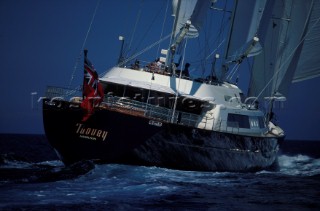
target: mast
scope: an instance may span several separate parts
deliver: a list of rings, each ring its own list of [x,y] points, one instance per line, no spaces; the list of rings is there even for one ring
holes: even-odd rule
[[[238,0],[235,0],[234,6],[232,12],[230,28],[230,31],[229,32],[227,45],[224,57],[225,61],[227,61],[227,58],[229,53],[231,41],[231,37],[233,32],[233,25],[234,25],[236,9],[238,4]],[[224,65],[223,64],[224,69],[222,69],[222,74],[221,79],[225,78],[225,75],[227,71],[227,67]]]
[[[170,46],[173,41],[175,37],[175,32],[177,27],[178,21],[178,19],[177,14],[179,13],[181,4],[181,0],[177,0],[178,4],[177,5],[176,11],[172,11],[174,12],[174,21],[172,31],[170,42]]]
[[[170,56],[169,60],[170,64],[169,65],[169,69],[171,70],[172,74],[172,76],[175,76],[175,68],[173,60],[174,60],[174,56],[176,52],[177,48],[182,41],[183,41],[189,30],[191,23],[192,22],[188,20],[185,25],[184,27],[177,37],[173,43],[170,47]]]
[[[170,70],[175,69],[174,64],[172,64],[175,55],[180,53],[181,48],[179,47],[183,42],[185,38],[195,38],[199,36],[199,32],[202,26],[206,16],[207,12],[206,12],[210,6],[210,0],[174,0],[173,2],[174,14],[174,18],[175,16],[173,27],[170,44],[168,51],[169,53],[166,58],[166,66],[168,66]]]
[[[218,58],[219,60],[220,55],[219,54],[215,54],[212,64],[211,69],[211,77],[210,75],[211,79],[210,78],[211,83],[211,85],[213,81],[217,80],[215,68],[216,62]]]
[[[123,51],[124,41],[124,37],[123,36],[119,36],[119,41],[121,41],[121,45],[120,54],[118,60],[118,66],[122,63],[124,58],[123,57]],[[123,66],[122,64],[121,66]]]
[[[178,17],[177,16],[179,13],[181,4],[181,0],[177,0],[177,7],[175,11],[173,11],[174,15],[174,21],[173,25],[172,32],[170,40],[169,54],[167,54],[166,59],[165,66],[168,66],[169,70],[169,72],[172,72],[172,66],[174,54],[176,49],[172,49],[174,38],[175,40],[175,32],[177,28],[178,21]],[[175,73],[171,74],[174,75],[174,74]]]

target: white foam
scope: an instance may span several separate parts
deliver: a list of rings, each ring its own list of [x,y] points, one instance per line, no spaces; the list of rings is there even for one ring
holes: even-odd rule
[[[308,156],[299,154],[299,155],[292,156],[284,155],[279,156],[278,161],[279,161],[280,171],[282,173],[292,175],[306,175],[310,176],[313,175],[320,174],[320,159],[315,159]]]

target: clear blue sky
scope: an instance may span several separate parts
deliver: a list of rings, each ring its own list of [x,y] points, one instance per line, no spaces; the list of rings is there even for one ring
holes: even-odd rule
[[[47,85],[68,86],[96,6],[96,0],[0,0],[0,29],[1,81],[2,98],[0,106],[0,133],[43,133],[41,106],[36,101],[39,97],[43,96]],[[137,0],[102,0],[98,9],[85,46],[89,51],[89,57],[99,73],[103,72],[115,64],[119,55],[120,44],[118,40],[119,35],[125,35],[128,48],[139,9],[143,1]],[[320,78],[293,85],[288,100],[284,105],[284,108],[276,110],[280,126],[285,130],[288,139],[313,140],[320,140],[320,101],[318,97]],[[162,29],[163,15],[166,9],[166,0],[145,0],[140,14],[141,18],[135,33],[135,40],[132,44],[132,48],[140,50],[158,40]],[[71,87],[81,84],[83,62],[81,58]],[[171,17],[168,17],[163,35],[167,35],[171,29]],[[34,109],[31,105],[31,92],[39,93],[34,97]],[[146,60],[156,58],[157,54],[153,50],[151,55],[147,56]],[[246,81],[246,75],[241,75],[240,85]],[[166,48],[167,44],[163,44],[160,48]]]

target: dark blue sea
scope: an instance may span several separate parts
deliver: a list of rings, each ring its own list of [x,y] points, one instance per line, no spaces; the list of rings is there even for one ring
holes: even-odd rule
[[[202,172],[181,171],[162,168],[108,164],[104,165],[97,165],[88,160],[66,168],[58,159],[43,135],[20,135],[0,134],[0,210],[320,210],[320,141],[284,141],[279,157],[280,170],[276,172],[262,171],[254,173]]]

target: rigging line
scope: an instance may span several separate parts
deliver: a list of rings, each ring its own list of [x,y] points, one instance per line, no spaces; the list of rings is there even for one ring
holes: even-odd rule
[[[251,61],[248,59],[246,59],[247,67],[248,65],[249,79],[249,84],[250,82],[249,87],[250,87],[252,83],[251,78],[252,78],[253,66],[253,61],[251,64],[252,59]],[[247,96],[249,91],[248,90],[250,88],[248,88],[246,94],[247,92]]]
[[[201,55],[200,56],[201,52],[199,53],[200,57],[200,64],[198,66],[200,67],[201,71],[201,77],[204,77],[205,71],[205,65]],[[197,41],[198,47],[199,50],[201,46],[201,45],[199,37],[197,40],[198,42]],[[205,51],[205,47],[203,47],[203,51]]]
[[[288,36],[288,32],[290,27],[290,22],[288,22],[286,26],[285,33],[285,38],[289,37]],[[291,2],[290,14],[286,17],[285,18],[287,19],[291,19],[293,7],[293,2]],[[278,84],[278,82],[280,79],[279,80],[279,76],[278,74],[275,80],[274,90],[275,88],[276,90],[276,84]],[[283,59],[284,55],[282,52],[280,59],[280,64]],[[273,89],[274,88],[270,89],[273,90]]]
[[[217,46],[218,47],[214,49],[205,59],[205,64],[209,64],[211,62],[207,62],[210,58],[220,47],[225,41],[225,39],[223,39],[221,43]],[[193,63],[200,63],[204,60],[200,59],[202,60],[190,61]]]
[[[228,37],[228,41],[226,45],[225,55],[224,57],[226,60],[229,53],[229,49],[231,44],[231,37],[233,33],[233,30],[235,21],[235,17],[237,10],[236,10],[238,6],[238,0],[235,0],[233,7],[232,13],[230,19],[230,30],[227,36]]]
[[[228,19],[226,23],[225,21],[225,19],[227,8],[227,1],[225,1],[223,12],[223,15],[221,19],[219,32],[217,36],[215,41],[213,42],[215,43],[221,40],[222,38],[222,40],[216,49],[209,54],[206,59],[207,60],[216,52],[225,41],[226,40],[224,36],[223,35],[224,32],[226,27],[228,24],[227,25]]]
[[[284,62],[280,67],[274,74],[265,86],[261,91],[257,97],[256,99],[257,99],[261,96],[264,91],[269,85],[273,79],[280,71],[285,65],[293,55],[295,52],[306,38],[311,32],[316,25],[317,25],[320,20],[320,16],[315,22],[310,29],[301,40],[298,44],[291,52],[287,58]],[[256,100],[254,100],[252,104],[252,105],[254,104]]]
[[[139,22],[142,10],[142,7],[144,0],[141,0],[139,12],[138,12],[135,24],[133,30],[129,44],[128,51],[128,53],[131,49],[131,47],[135,33],[138,23]]]
[[[210,50],[210,44],[213,36],[210,36],[211,32],[209,29],[211,29],[215,27],[211,27],[214,19],[213,17],[213,13],[209,12],[211,13],[208,15],[208,13],[206,14],[204,22],[206,27],[202,26],[204,33],[200,33],[204,35],[203,43],[201,42],[200,44],[200,34],[198,38],[197,37],[199,48],[198,46],[198,51],[197,55],[200,55],[200,57],[201,59],[195,62],[199,62],[203,63],[203,60],[205,61],[208,59],[204,59],[201,58],[206,58],[206,56]],[[208,17],[210,15],[209,19]],[[215,43],[215,42],[216,41],[212,42]],[[204,55],[201,55],[202,53]]]
[[[157,15],[156,13],[155,16],[154,16],[152,21],[147,30],[145,30],[145,32],[143,36],[141,38],[139,42],[136,43],[138,43],[134,51],[135,52],[141,44],[145,39],[145,38],[150,31],[151,29],[158,17],[162,12],[163,4],[160,10],[159,8]],[[160,38],[161,40],[161,37]]]
[[[223,19],[221,20],[220,29],[216,39],[214,42],[215,43],[221,40],[222,38],[222,40],[219,45],[218,48],[224,41],[225,43],[226,38],[223,35],[228,24],[227,24],[229,20],[225,21],[224,19],[225,15],[223,15]]]
[[[218,39],[219,37],[221,41],[222,38],[225,40],[225,38],[223,38],[225,36],[222,36],[224,31],[225,31],[225,29],[227,25],[228,24],[223,24],[225,21],[226,13],[227,9],[227,5],[228,1],[225,1],[224,9],[223,12],[224,10],[223,14],[220,24],[219,34],[218,35]]]
[[[205,37],[202,39],[199,37],[202,35],[198,34],[200,35],[195,39],[197,39],[198,49],[197,47],[198,51],[196,54],[199,56],[200,59],[198,60],[201,62],[205,59],[203,59],[209,50],[209,40],[207,35],[208,33],[206,32],[210,30],[207,30],[209,24],[206,22],[208,22],[206,17],[206,20],[203,22],[207,25],[205,26],[206,27],[202,26],[204,33],[200,33]],[[203,40],[203,43],[200,41]]]
[[[224,39],[223,36],[221,36],[225,30],[228,24],[227,25],[228,19],[225,23],[225,17],[226,11],[225,13],[227,6],[227,1],[225,1],[225,3],[223,11],[223,17],[221,19],[219,33],[218,33],[216,38],[214,38],[213,44],[219,41],[223,38],[223,39],[220,43],[217,48],[212,51],[205,59],[205,61],[209,60],[210,58],[219,48],[225,41],[225,37]],[[213,38],[208,41],[208,46],[210,43],[212,39],[213,41]],[[199,51],[202,52],[203,50],[201,47]],[[200,62],[203,60],[199,60],[197,61],[193,61],[196,62]],[[213,20],[213,18],[210,18],[210,20]],[[211,26],[212,24],[213,23],[208,24]],[[211,27],[209,28],[213,28],[215,27]],[[211,17],[213,16],[212,14]]]
[[[101,0],[98,0],[92,17],[90,22],[89,27],[86,34],[84,41],[80,50],[80,52],[75,64],[71,77],[68,87],[69,89],[71,85],[74,78],[75,73],[76,69],[77,71],[78,65],[82,56],[83,50],[86,43],[88,37],[91,30],[92,25],[95,18],[95,16],[97,12]]]
[[[206,56],[210,50],[209,43],[210,38],[209,33],[211,32],[207,32],[210,30],[204,30],[204,47],[205,47],[204,49],[202,58],[205,58],[205,54]],[[211,16],[210,18],[208,18],[208,12],[205,17],[205,18],[204,22],[206,26],[205,27],[205,28],[209,28],[207,27],[210,26],[210,25],[212,18],[212,13],[210,14]],[[207,20],[209,19],[209,21]]]
[[[175,122],[174,121],[174,118],[177,104],[179,92],[180,82],[181,81],[182,73],[183,69],[181,68],[179,75],[178,86],[175,93],[175,99],[174,106],[172,114],[171,123]],[[189,39],[185,39],[183,51],[181,66],[182,64],[182,68],[183,66],[185,57],[185,53],[187,44],[187,40]]]
[[[223,39],[219,45],[216,47],[218,48],[216,48],[207,56],[205,60],[211,59],[210,58],[220,47],[225,41],[225,39]]]
[[[163,41],[167,39],[171,36],[171,33],[167,35],[160,40],[158,40],[158,41],[154,43],[137,53],[133,55],[117,65],[118,66],[120,67],[125,64],[129,61],[133,60],[133,59],[142,54],[153,47],[157,45]],[[108,70],[107,70],[102,73],[100,74],[104,75]]]
[[[167,0],[167,3],[165,13],[163,22],[162,27],[161,33],[160,36],[160,40],[162,38],[164,30],[166,20],[169,4],[169,0]],[[158,48],[156,52],[157,52],[156,58],[158,58],[160,48],[160,44],[159,42]]]
[[[124,11],[122,12],[126,14],[124,18],[123,19],[123,23],[124,29],[126,29],[123,33],[125,39],[127,34],[130,39],[129,33],[130,35],[130,32],[129,32],[132,25],[132,20],[128,21],[132,15],[134,11],[135,10],[132,10],[134,2],[135,1],[128,1],[131,3],[126,4],[126,7]],[[122,56],[126,56],[125,55],[128,49],[128,45],[125,41],[123,44],[123,47]]]
[[[230,78],[230,82],[231,81],[233,77],[238,70],[240,66],[240,64],[238,62],[237,65],[235,66],[237,66]]]
[[[230,72],[227,78],[225,79],[227,80],[231,80],[234,75],[238,69],[240,65],[241,64],[237,63],[236,64]]]

